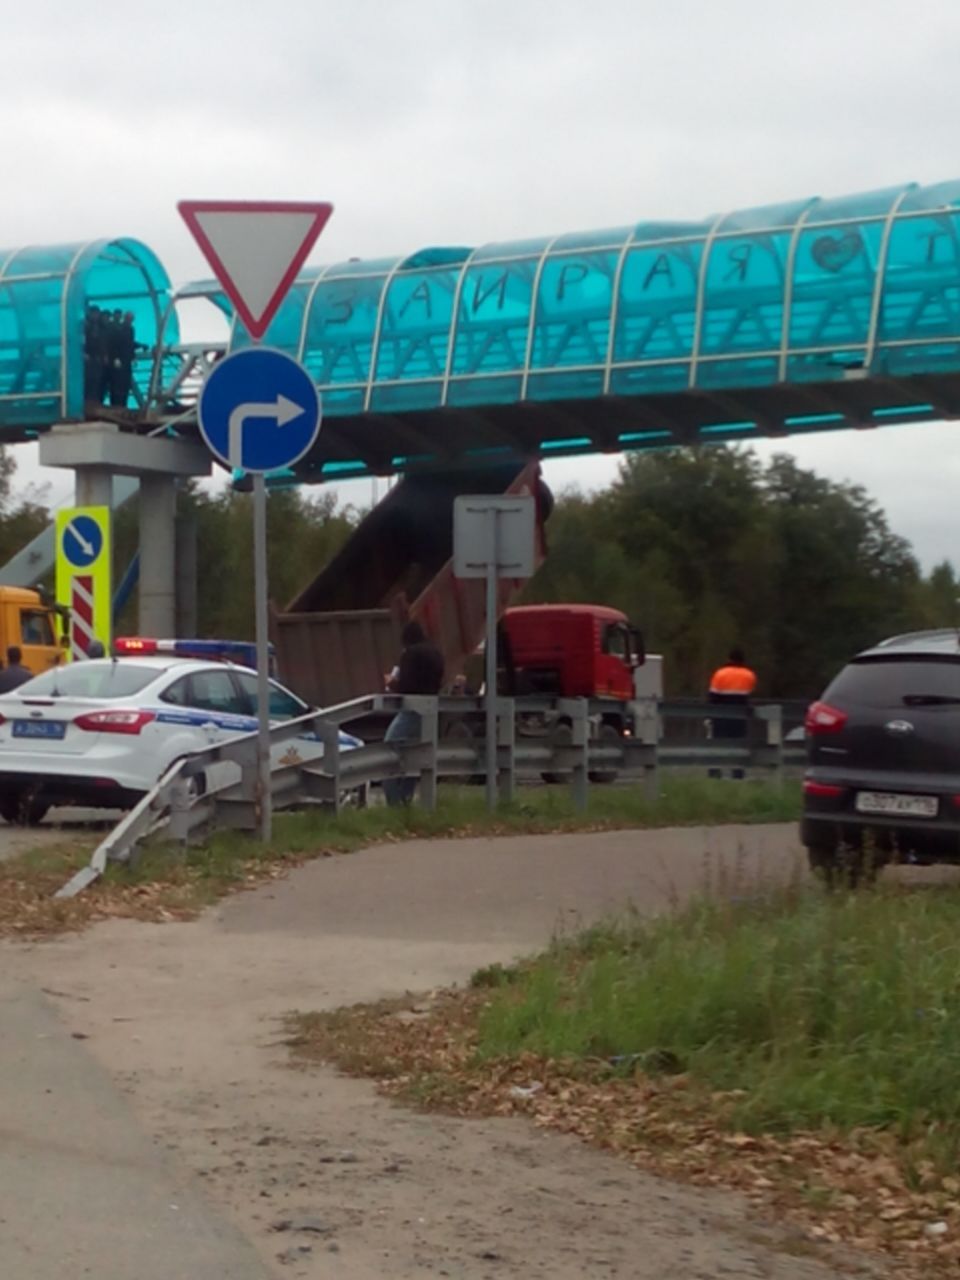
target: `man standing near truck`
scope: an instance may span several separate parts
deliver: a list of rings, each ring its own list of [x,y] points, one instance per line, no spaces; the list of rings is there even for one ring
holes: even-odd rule
[[[757,678],[755,673],[747,664],[743,650],[735,647],[730,652],[726,663],[717,669],[711,678],[709,692],[711,701],[736,705],[744,705],[756,688]]]
[[[436,696],[442,687],[445,663],[440,650],[429,640],[418,622],[412,620],[404,626],[401,636],[403,648],[398,664],[387,680],[387,691],[400,694]],[[394,718],[387,730],[384,742],[418,741],[421,733],[420,714],[410,710],[401,710]],[[384,794],[389,805],[410,804],[416,789],[416,777],[393,777],[383,781]]]
[[[743,651],[737,647],[730,651],[726,664],[717,669],[711,678],[709,690],[709,701],[720,706],[748,709],[750,697],[756,689],[757,675],[747,664]],[[741,739],[747,736],[747,716],[725,717],[719,714],[712,722],[712,736],[717,739]],[[736,779],[741,779],[745,776],[743,768],[734,768],[731,775]],[[718,769],[710,769],[710,776],[719,777],[723,772]]]
[[[30,680],[34,678],[34,673],[22,664],[22,649],[18,646],[12,645],[7,648],[7,666],[0,671],[0,693],[5,694],[13,691]]]

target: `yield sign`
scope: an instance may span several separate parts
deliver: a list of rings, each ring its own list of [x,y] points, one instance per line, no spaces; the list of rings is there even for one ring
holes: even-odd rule
[[[262,337],[334,209],[329,202],[180,201],[179,211],[249,333],[256,339]]]

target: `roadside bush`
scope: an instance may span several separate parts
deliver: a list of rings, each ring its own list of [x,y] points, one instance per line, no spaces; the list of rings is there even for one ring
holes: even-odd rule
[[[545,956],[519,970],[516,983],[495,988],[480,1025],[479,1054],[492,1058],[530,1052],[552,1058],[604,1058],[612,1068],[679,1071],[728,1096],[731,1123],[748,1132],[781,1132],[832,1125],[846,1131],[870,1126],[892,1130],[905,1142],[921,1139],[940,1168],[956,1164],[960,1144],[960,1096],[956,1074],[960,1058],[960,891],[910,892],[887,888],[863,894],[830,894],[799,887],[748,901],[716,895],[653,921],[627,920],[557,944]]]

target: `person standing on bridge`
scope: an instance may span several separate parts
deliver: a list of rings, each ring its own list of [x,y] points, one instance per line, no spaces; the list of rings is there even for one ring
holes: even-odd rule
[[[398,665],[387,679],[387,691],[400,694],[436,696],[442,687],[445,664],[440,650],[426,635],[418,622],[410,621],[404,626],[401,636],[403,647]],[[390,743],[419,741],[421,729],[421,718],[418,712],[402,709],[394,718],[387,730],[384,741]],[[410,804],[416,789],[416,776],[383,779],[384,795],[389,805]]]
[[[127,408],[132,385],[132,367],[136,351],[136,342],[133,323],[134,317],[132,312],[114,312],[110,333],[110,403],[112,407]]]
[[[93,404],[102,403],[103,393],[104,371],[106,364],[106,336],[103,313],[97,305],[89,304],[84,319],[84,401]]]

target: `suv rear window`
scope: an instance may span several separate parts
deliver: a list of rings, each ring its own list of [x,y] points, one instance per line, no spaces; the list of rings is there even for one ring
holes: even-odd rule
[[[77,697],[107,699],[128,697],[139,692],[163,673],[155,667],[146,667],[127,662],[104,661],[79,661],[55,668],[22,685],[16,690],[17,696],[25,698],[38,697]]]
[[[914,705],[934,705],[960,701],[960,658],[887,657],[871,658],[849,664],[823,694],[824,701],[839,706],[864,706],[890,708]]]

